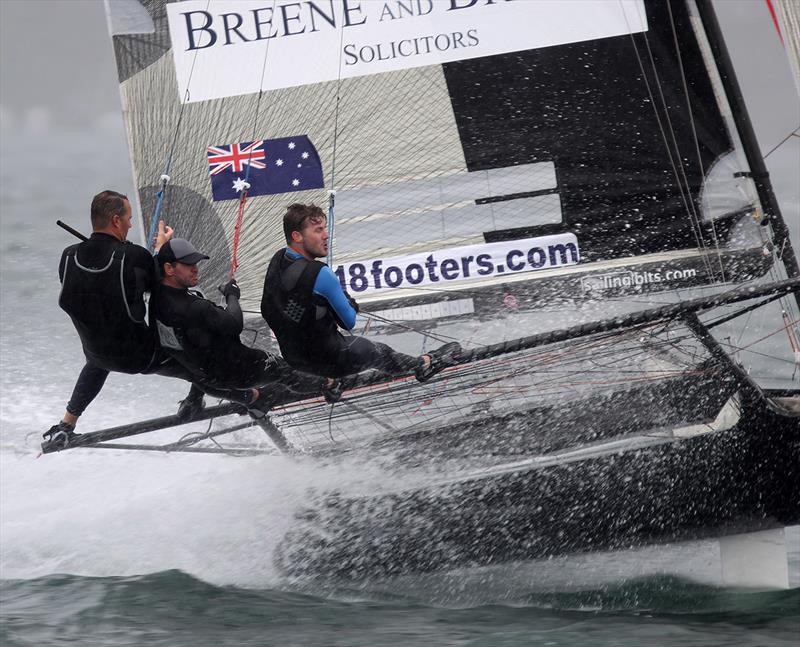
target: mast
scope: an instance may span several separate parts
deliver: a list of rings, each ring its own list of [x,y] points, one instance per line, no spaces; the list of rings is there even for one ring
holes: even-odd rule
[[[750,176],[753,180],[764,212],[764,224],[772,224],[775,237],[774,241],[789,278],[800,277],[800,268],[796,254],[792,247],[788,228],[783,217],[769,177],[746,106],[711,0],[696,0],[696,5],[731,109],[734,122],[739,132],[750,171]],[[800,308],[800,293],[795,293],[795,298]]]

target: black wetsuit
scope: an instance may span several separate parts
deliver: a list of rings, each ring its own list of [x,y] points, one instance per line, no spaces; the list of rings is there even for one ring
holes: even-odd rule
[[[262,315],[275,334],[285,360],[296,369],[330,377],[341,377],[374,368],[390,375],[410,375],[420,364],[420,358],[400,353],[385,344],[372,342],[363,337],[341,335],[339,328],[352,329],[355,324],[355,314],[335,276],[325,264],[307,259],[290,249],[282,249],[272,257],[265,279],[261,307]]]
[[[322,378],[293,371],[281,358],[244,345],[239,339],[243,326],[243,316],[236,297],[231,295],[227,297],[227,308],[219,307],[203,297],[199,292],[162,285],[155,290],[152,301],[152,311],[158,326],[161,343],[165,350],[190,371],[202,388],[237,389],[261,386],[269,383],[274,387],[276,382],[300,393],[321,393],[325,382]]]
[[[132,374],[151,373],[191,380],[191,374],[159,349],[154,331],[146,324],[144,294],[156,284],[158,274],[154,258],[145,248],[116,238],[108,234],[96,232],[86,241],[69,247],[63,251],[59,266],[59,275],[62,285],[58,303],[70,316],[80,337],[86,359],[67,407],[67,411],[79,417],[100,391],[110,371]]]

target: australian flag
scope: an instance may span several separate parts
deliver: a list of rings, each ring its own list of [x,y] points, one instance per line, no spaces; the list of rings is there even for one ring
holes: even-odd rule
[[[300,191],[325,187],[320,157],[307,135],[207,147],[207,155],[214,201],[239,199],[247,181],[250,185],[248,196],[255,196]]]

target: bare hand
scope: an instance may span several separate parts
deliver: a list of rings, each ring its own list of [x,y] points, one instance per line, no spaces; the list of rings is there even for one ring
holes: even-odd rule
[[[154,250],[156,251],[173,237],[174,231],[172,228],[165,224],[163,220],[159,220],[158,227],[158,231],[154,243]]]

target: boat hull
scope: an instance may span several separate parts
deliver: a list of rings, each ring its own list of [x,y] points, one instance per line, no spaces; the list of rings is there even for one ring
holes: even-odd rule
[[[348,498],[330,495],[286,536],[276,554],[276,565],[287,575],[345,579],[382,578],[551,557],[745,533],[800,523],[800,419],[774,411],[765,399],[744,401],[741,419],[727,430],[680,438],[647,447],[616,451],[599,456],[494,472],[486,476],[377,496]]]

